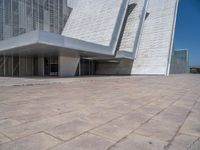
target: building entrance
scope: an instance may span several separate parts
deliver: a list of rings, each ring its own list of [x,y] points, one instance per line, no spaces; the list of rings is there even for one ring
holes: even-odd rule
[[[44,75],[47,76],[58,76],[58,69],[59,71],[58,66],[58,57],[54,56],[50,56],[52,57],[44,57]]]
[[[87,59],[83,59],[83,57],[80,61],[80,67],[79,65],[80,69],[80,75],[85,76],[91,75],[95,75],[96,73],[96,61],[95,60]]]

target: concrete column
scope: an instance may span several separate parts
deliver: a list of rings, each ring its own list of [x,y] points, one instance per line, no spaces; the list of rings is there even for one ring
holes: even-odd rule
[[[70,77],[75,76],[76,71],[80,60],[80,57],[73,57],[63,56],[59,56],[59,76],[64,77]]]
[[[19,55],[19,78],[21,75],[21,66],[20,61],[21,57]]]
[[[19,63],[19,67],[20,65],[19,69],[20,67],[19,72],[20,76],[26,76],[27,75],[26,66],[26,57],[24,56],[20,56]]]
[[[79,60],[79,67],[78,65],[79,69],[79,76],[81,76],[81,60]]]
[[[5,61],[5,54],[4,56],[4,77],[6,74],[6,69],[5,71],[6,68],[5,63],[6,59]]]
[[[44,57],[38,57],[38,75],[40,76],[44,76]]]
[[[13,59],[13,55],[12,57],[12,76],[14,76],[14,68]]]

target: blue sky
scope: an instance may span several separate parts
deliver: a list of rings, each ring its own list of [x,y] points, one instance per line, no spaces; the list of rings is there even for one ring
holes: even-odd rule
[[[189,51],[189,55],[190,55],[189,59],[190,61],[190,65],[200,65],[200,0],[180,0],[179,8],[178,13],[177,23],[176,27],[175,42],[175,48],[178,49],[187,48]]]

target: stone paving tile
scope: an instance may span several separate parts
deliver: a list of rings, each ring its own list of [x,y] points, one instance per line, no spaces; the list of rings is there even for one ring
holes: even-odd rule
[[[51,128],[57,126],[61,124],[62,123],[54,119],[49,118],[47,119],[35,122],[32,122],[16,126],[4,129],[1,129],[0,132],[4,133],[6,135],[12,139],[15,139],[30,135],[34,133],[40,132],[46,129]]]
[[[107,124],[92,131],[90,131],[90,132],[98,135],[109,139],[114,141],[118,141],[119,140],[125,136],[127,136],[134,128],[134,127],[133,125],[133,129],[127,128],[125,128],[125,124],[127,123],[122,123],[119,125],[114,123],[110,123],[108,124]]]
[[[116,145],[116,149],[129,148],[132,139],[134,145],[139,149],[141,144],[145,150],[147,145],[150,149],[163,149],[163,145],[167,145],[166,149],[171,148],[187,147],[181,141],[187,140],[188,142],[193,141],[193,137],[200,138],[200,118],[200,79],[198,75],[172,75],[168,77],[154,76],[142,77],[135,76],[113,77],[103,77],[81,78],[72,79],[70,78],[45,79],[35,78],[28,80],[25,78],[0,78],[0,146],[16,142],[20,149],[19,141],[27,139],[36,143],[30,137],[43,133],[47,140],[43,143],[51,142],[51,138],[62,141],[51,145],[65,150],[65,146],[76,149],[82,146],[87,149],[106,149],[112,145]],[[194,142],[192,149],[198,149],[199,142]],[[43,145],[42,139],[39,145]],[[44,147],[45,150],[51,147]],[[31,143],[27,142],[27,147]],[[93,148],[94,144],[97,147]],[[88,143],[83,141],[89,141]],[[105,147],[100,146],[105,145]]]
[[[187,109],[191,109],[196,101],[196,100],[192,98],[192,100],[190,97],[190,100],[186,99],[188,100],[184,100],[178,101],[173,105],[181,106],[179,107],[185,107]],[[192,97],[194,96],[190,96]]]
[[[106,139],[89,133],[84,133],[86,134],[81,135],[78,137],[72,140],[73,141],[66,142],[51,149],[52,150],[105,150],[109,147],[114,144],[113,142]]]
[[[106,111],[104,112],[100,112],[88,115],[85,117],[83,119],[94,124],[101,125],[99,124],[103,124],[112,120],[121,116],[121,114],[110,111]]]
[[[193,108],[189,116],[189,119],[193,120],[197,122],[200,122],[199,118],[200,114],[200,108]]]
[[[196,140],[198,140],[198,137],[188,135],[182,134],[178,134],[174,140],[172,144],[169,149],[172,150],[191,150]],[[196,150],[198,150],[197,148]]]
[[[26,137],[13,141],[7,142],[9,143],[5,143],[1,145],[0,144],[0,149],[3,150],[45,150],[59,143],[60,141],[50,136],[43,133],[40,133],[36,134]]]
[[[84,112],[79,110],[80,111],[74,111],[66,113],[65,113],[51,117],[52,118],[58,121],[59,122],[65,123],[73,121],[73,120],[82,119],[88,115],[89,114]]]
[[[16,116],[10,117],[13,119],[18,121],[19,122],[24,123],[29,122],[36,121],[40,119],[43,119],[44,117],[45,116],[40,113],[36,112],[34,113],[20,114]]]
[[[124,139],[109,149],[112,150],[164,150],[164,148],[167,144],[168,143],[159,140],[143,136],[135,134],[132,134],[129,136],[125,139]]]
[[[17,110],[9,111],[1,112],[0,115],[0,120],[11,119],[13,119],[15,116],[22,115],[22,114],[25,115],[28,113],[21,110],[15,109]]]
[[[117,112],[115,113],[125,114],[133,110],[128,106],[120,105],[118,106],[116,106],[110,109],[112,111]]]
[[[94,129],[95,130],[89,131],[93,133],[112,140],[117,141],[126,136],[131,132],[137,128],[144,122],[148,120],[148,119],[152,117],[151,115],[148,115],[141,113],[136,112],[132,112],[120,118],[108,123],[104,125]]]
[[[165,110],[153,118],[156,120],[164,121],[165,122],[169,122],[170,124],[177,125],[177,127],[178,127],[183,124],[186,118],[190,111],[190,110],[183,107],[177,107],[171,106],[170,108]]]
[[[163,108],[157,105],[153,104],[147,104],[149,105],[145,105],[145,106],[138,109],[137,111],[145,114],[155,115],[163,110]]]
[[[8,128],[14,126],[16,126],[20,124],[21,123],[17,121],[12,119],[2,119],[4,120],[0,120],[0,129],[3,129]]]
[[[180,130],[181,133],[183,133],[196,136],[200,137],[200,118],[199,120],[200,116],[200,109],[199,109],[195,107],[194,110],[193,108],[190,114],[183,125]]]
[[[178,127],[172,123],[169,123],[165,121],[165,122],[161,120],[162,121],[153,119],[151,120],[147,123],[143,125],[138,129],[134,132],[137,133],[138,133],[138,134],[153,138],[162,140],[163,141],[169,142],[173,137],[178,129]]]
[[[63,140],[68,140],[75,137],[80,135],[81,134],[95,127],[94,126],[94,125],[89,123],[85,121],[79,120],[73,120],[73,121],[63,124],[60,125],[55,127],[48,130],[45,130],[45,132],[51,134],[49,135],[53,135],[53,136]]]
[[[200,120],[198,119],[199,120],[194,120],[194,119],[189,117],[184,124],[181,129],[180,132],[183,133],[196,136],[200,137]]]
[[[0,133],[0,144],[10,141],[11,140],[4,135]]]

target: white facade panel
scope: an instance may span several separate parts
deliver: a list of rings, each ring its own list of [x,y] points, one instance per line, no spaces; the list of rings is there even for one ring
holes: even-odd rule
[[[123,51],[132,52],[134,51],[134,48],[137,44],[138,40],[139,30],[140,30],[143,17],[142,14],[143,16],[144,7],[146,7],[146,0],[130,0],[129,3],[129,7],[133,4],[135,4],[133,10],[129,10],[133,8],[129,8],[128,13],[131,13],[127,16],[127,20],[126,25],[124,29],[124,31],[121,42],[119,49],[119,51]]]
[[[177,0],[149,0],[148,10],[146,11],[150,13],[148,17],[147,17],[145,21],[140,43],[139,42],[139,47],[137,52],[136,59],[134,62],[132,70],[132,74],[155,74],[166,75],[168,74],[168,70],[172,46],[173,44],[173,40],[174,26],[176,14],[177,6]]]
[[[79,0],[76,6],[73,10],[65,27],[62,33],[62,35],[73,38],[97,44],[108,46],[110,45],[117,20],[121,6],[123,0],[94,0],[83,0]]]
[[[88,57],[95,62],[98,67],[96,74],[145,74],[167,75],[169,72],[172,47],[173,43],[174,29],[178,0],[56,0],[44,1],[47,3],[42,3],[43,1],[28,0],[27,3],[19,1],[3,0],[10,7],[6,8],[0,1],[0,33],[2,33],[0,36],[0,50],[2,52],[13,50],[17,55],[26,51],[31,55],[45,56],[46,54],[51,55],[58,55],[59,59],[59,76],[75,76],[80,58],[84,58]],[[44,57],[38,58],[38,69],[39,75],[44,75]],[[16,13],[11,12],[11,6],[16,6]],[[104,63],[97,64],[100,59]],[[0,57],[6,54],[1,53]],[[114,60],[114,62],[109,62],[109,60]],[[20,69],[24,70],[24,65]]]

